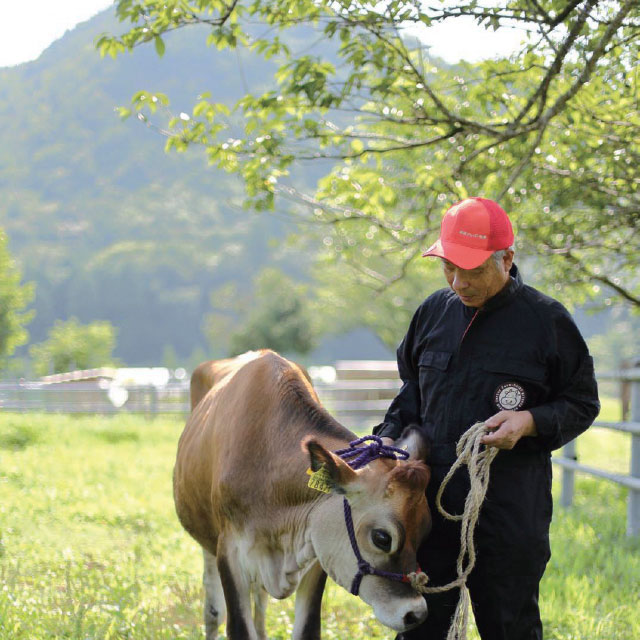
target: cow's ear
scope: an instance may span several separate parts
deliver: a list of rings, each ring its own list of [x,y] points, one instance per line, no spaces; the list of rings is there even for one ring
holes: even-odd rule
[[[410,425],[404,429],[399,439],[395,441],[394,446],[408,451],[412,460],[419,460],[427,463],[431,448],[430,441],[419,426],[415,425]]]
[[[325,467],[329,481],[333,490],[339,493],[345,493],[347,485],[358,477],[356,472],[342,459],[329,451],[312,436],[307,436],[302,440],[301,445],[303,450],[308,453],[310,460],[310,467],[312,472],[320,471],[323,466]]]

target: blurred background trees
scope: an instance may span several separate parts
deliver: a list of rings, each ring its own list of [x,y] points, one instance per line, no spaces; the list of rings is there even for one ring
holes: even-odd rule
[[[318,323],[309,304],[307,287],[297,283],[277,269],[264,269],[255,280],[254,291],[251,302],[241,315],[240,325],[230,333],[229,355],[237,355],[249,350],[269,348],[286,355],[294,355],[305,356],[313,350],[317,342]]]
[[[67,321],[57,321],[50,331],[46,340],[41,343],[32,345],[29,350],[33,365],[33,370],[37,375],[42,376],[70,371],[109,366],[114,366],[113,351],[115,347],[117,330],[108,322],[102,321],[95,321],[83,326],[76,318],[72,318]]]
[[[295,281],[278,268],[266,267],[255,276],[251,286],[240,289],[231,283],[213,292],[211,296],[211,311],[205,318],[205,328],[211,357],[224,357],[262,348],[269,348],[289,356],[306,356],[316,347],[323,320],[314,315],[315,310],[311,303],[310,287]]]
[[[33,298],[33,285],[29,283],[22,283],[22,276],[9,252],[7,238],[4,232],[0,227],[0,373],[6,367],[8,359],[14,352],[17,347],[27,342],[28,338],[27,326],[32,317],[32,312],[26,309]]]

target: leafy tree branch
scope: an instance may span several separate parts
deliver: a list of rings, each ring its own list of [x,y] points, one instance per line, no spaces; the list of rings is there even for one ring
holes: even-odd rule
[[[248,205],[258,209],[274,209],[279,195],[308,207],[305,218],[327,224],[332,232],[325,249],[340,265],[349,264],[375,287],[397,288],[411,273],[426,231],[436,229],[441,212],[454,200],[474,193],[496,198],[515,215],[524,252],[541,252],[550,287],[559,284],[568,298],[582,299],[602,284],[618,299],[637,306],[640,284],[634,273],[638,252],[638,117],[637,54],[640,37],[640,8],[636,0],[514,0],[505,6],[489,6],[475,0],[432,6],[416,1],[390,0],[374,4],[344,0],[237,1],[229,4],[218,0],[119,0],[116,12],[131,28],[120,36],[103,35],[97,43],[103,55],[117,55],[176,29],[199,24],[208,30],[207,44],[222,48],[244,48],[275,63],[272,87],[243,96],[234,106],[221,104],[204,95],[185,118],[175,116],[158,126],[167,138],[166,148],[183,151],[193,145],[205,146],[211,164],[243,177]],[[427,35],[432,25],[470,17],[489,30],[519,28],[524,42],[509,58],[447,65],[432,56],[423,41],[405,32],[407,25],[421,25]],[[332,159],[339,164],[319,183],[316,195],[301,194],[287,180],[292,167],[301,160]],[[150,123],[167,103],[162,95],[147,91],[135,95],[132,108]],[[319,34],[325,37],[321,53],[312,53]],[[559,237],[571,237],[570,251],[563,251]],[[604,235],[608,241],[597,249],[593,239]]]

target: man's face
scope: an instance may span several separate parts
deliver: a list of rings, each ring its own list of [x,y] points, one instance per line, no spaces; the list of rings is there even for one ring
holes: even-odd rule
[[[480,308],[503,288],[509,280],[509,272],[513,259],[514,251],[507,251],[500,264],[491,256],[482,264],[478,267],[473,269],[463,269],[442,258],[444,275],[451,289],[456,293],[463,304],[469,307]]]

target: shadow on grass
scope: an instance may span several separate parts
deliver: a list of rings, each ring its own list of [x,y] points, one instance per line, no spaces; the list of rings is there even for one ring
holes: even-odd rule
[[[32,445],[37,443],[40,439],[40,435],[35,428],[28,424],[8,423],[0,433],[0,449],[5,449],[15,451],[21,451]]]
[[[140,438],[139,434],[134,431],[104,430],[100,430],[92,433],[94,437],[109,444],[118,444],[124,442],[138,442]]]

